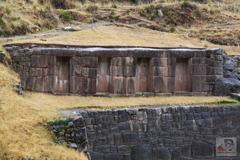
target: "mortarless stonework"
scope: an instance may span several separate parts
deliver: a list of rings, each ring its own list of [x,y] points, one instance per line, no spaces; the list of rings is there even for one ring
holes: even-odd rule
[[[28,90],[42,92],[47,92],[57,94],[99,95],[180,95],[207,95],[212,94],[214,84],[216,80],[223,77],[223,49],[217,49],[169,48],[151,48],[129,47],[111,47],[77,46],[26,44],[5,45],[5,47],[12,57],[14,69],[20,74],[22,86]]]
[[[62,137],[72,147],[89,152],[92,160],[239,160],[240,158],[240,108],[236,107],[190,106],[163,107],[155,106],[156,108],[115,109],[111,110],[77,110],[67,111],[63,114],[68,117],[75,117],[62,129],[59,125],[51,126],[57,137]],[[216,157],[215,146],[217,137],[236,137],[238,145],[237,153],[238,157]]]

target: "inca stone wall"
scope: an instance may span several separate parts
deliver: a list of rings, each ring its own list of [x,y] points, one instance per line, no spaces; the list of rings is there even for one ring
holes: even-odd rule
[[[110,71],[110,75],[112,83],[110,90],[113,94],[124,94],[128,95],[131,94],[135,94],[135,84],[134,86],[135,80],[135,65],[134,58],[132,57],[113,57],[111,60]]]
[[[217,107],[195,106],[191,107],[187,106],[185,107],[170,107],[148,108],[127,109],[105,110],[97,110],[93,111],[81,110],[68,111],[64,114],[70,116],[69,113],[74,113],[75,119],[69,122],[62,130],[60,125],[53,125],[52,128],[56,135],[63,138],[71,147],[89,152],[92,160],[239,160],[240,156],[234,157],[216,157],[215,149],[216,137],[236,137],[238,145],[238,155],[240,155],[240,149],[239,145],[240,135],[240,107]]]
[[[223,50],[219,49],[177,49],[125,47],[82,47],[72,46],[50,45],[36,45],[26,44],[24,45],[15,45],[5,46],[12,57],[14,69],[20,74],[22,84],[25,89],[42,92],[48,92],[58,94],[98,95],[171,95],[175,94],[200,95],[208,95],[212,93],[215,81],[223,76]]]
[[[76,94],[84,95],[91,94],[95,94],[96,90],[96,86],[97,68],[98,61],[97,57],[82,57],[76,56],[71,58],[72,62],[71,69],[73,71],[70,79],[71,87],[71,88],[70,92]]]

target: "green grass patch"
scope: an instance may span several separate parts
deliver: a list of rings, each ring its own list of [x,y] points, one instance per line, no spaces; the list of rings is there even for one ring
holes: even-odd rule
[[[159,18],[160,14],[159,16],[159,12],[158,10],[159,8],[160,7],[152,4],[150,5],[148,5],[143,8],[139,11],[140,16],[146,17],[147,18],[151,20],[155,20],[155,19]]]
[[[70,11],[64,10],[60,10],[59,13],[59,17],[63,20],[67,22],[69,22],[73,20],[74,18]]]

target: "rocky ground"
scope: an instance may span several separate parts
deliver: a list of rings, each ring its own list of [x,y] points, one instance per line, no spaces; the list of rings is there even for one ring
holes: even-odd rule
[[[224,56],[224,74],[224,78],[217,80],[215,85],[214,92],[215,95],[229,95],[232,93],[240,93],[240,56],[236,56],[232,57],[225,55]]]

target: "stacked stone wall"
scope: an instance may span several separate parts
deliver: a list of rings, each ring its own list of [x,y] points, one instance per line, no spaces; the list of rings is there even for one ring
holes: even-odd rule
[[[111,57],[110,74],[111,79],[110,84],[110,92],[114,94],[123,94],[130,95],[135,93],[135,59],[132,57],[113,57],[112,59]]]
[[[153,75],[152,81],[153,87],[152,85],[153,92],[158,93],[173,93],[174,91],[174,80],[175,74],[174,70],[175,68],[175,64],[176,58],[173,58],[173,55],[168,54],[163,54],[158,57],[151,58],[150,65],[150,70],[152,71]]]
[[[30,70],[27,78],[26,88],[33,91],[45,92],[49,92],[53,90],[53,86],[54,70],[55,66],[54,65],[55,58],[54,56],[38,55],[30,55],[30,59],[31,67],[27,69],[29,69]]]
[[[109,84],[107,95],[160,95],[165,94],[170,95],[177,94],[175,85],[176,79],[176,74],[177,62],[180,58],[187,62],[187,71],[182,73],[188,77],[185,83],[188,85],[186,90],[182,93],[189,95],[197,95],[202,94],[207,95],[212,93],[215,81],[223,76],[223,51],[220,49],[211,50],[203,49],[153,49],[149,48],[145,49],[131,48],[102,48],[94,50],[94,48],[84,48],[79,47],[71,48],[67,47],[63,48],[55,46],[55,48],[50,46],[32,45],[13,45],[6,47],[12,57],[14,69],[19,73],[23,87],[29,90],[41,92],[49,92],[57,94],[59,85],[57,85],[56,81],[59,77],[57,62],[57,57],[66,57],[69,61],[69,79],[67,79],[69,87],[66,91],[60,94],[97,95],[97,86],[98,59],[107,57],[109,60],[109,76],[108,86]],[[138,63],[141,58],[144,62],[142,70],[140,69],[139,73],[136,73]],[[144,71],[144,64],[147,71]],[[65,82],[66,78],[61,81]],[[139,74],[143,74],[142,78]]]
[[[86,57],[74,56],[76,57],[72,57],[70,61],[71,61],[70,66],[73,68],[69,69],[73,72],[70,72],[70,84],[71,88],[70,92],[75,94],[86,95],[91,95],[96,93],[96,84],[97,70],[98,58],[96,57]]]
[[[64,131],[54,130],[57,136],[61,135],[70,145],[90,153],[92,160],[204,160],[236,160],[240,159],[240,116],[239,118],[240,110],[238,107],[219,107],[195,106],[191,107],[187,106],[185,107],[170,107],[148,108],[129,109],[101,110],[92,111],[82,110],[74,111],[74,115],[78,114],[78,118],[70,122]],[[237,156],[233,157],[217,157],[215,149],[217,137],[237,137]],[[59,126],[53,126],[53,128],[59,128]]]
[[[214,83],[217,79],[222,78],[223,74],[223,66],[222,68],[223,62],[223,56],[219,53],[214,54],[212,51],[208,51],[205,56],[202,56],[201,53],[195,55],[192,59],[192,83],[193,81],[192,87],[192,91],[195,92],[211,92],[213,89]]]

